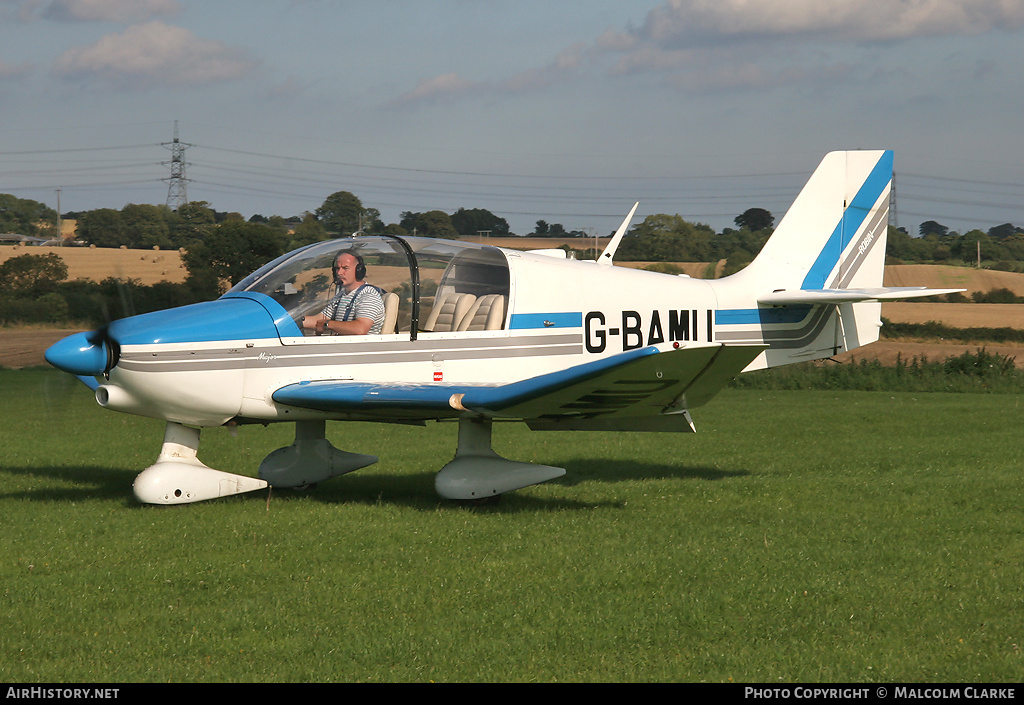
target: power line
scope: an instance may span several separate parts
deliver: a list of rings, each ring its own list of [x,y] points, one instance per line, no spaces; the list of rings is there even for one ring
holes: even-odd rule
[[[108,151],[143,148],[155,146],[155,143],[143,143],[145,144],[79,148],[68,148],[37,150],[0,151],[0,156],[11,156],[41,154],[54,154],[75,153],[101,151]]]
[[[0,191],[22,193],[31,190],[51,193],[58,182],[66,195],[115,187],[120,194],[161,181],[167,183],[167,206],[176,208],[185,203],[194,187],[236,199],[247,196],[271,210],[290,207],[280,201],[304,202],[298,209],[310,209],[327,194],[343,189],[356,193],[367,205],[413,211],[479,206],[507,216],[534,216],[549,219],[618,217],[618,202],[635,199],[648,204],[648,212],[676,212],[691,220],[731,217],[753,204],[779,214],[786,210],[808,175],[804,172],[650,176],[538,174],[504,173],[502,169],[440,169],[393,166],[183,143],[175,121],[173,142],[86,147],[0,151]],[[1024,186],[1021,182],[963,178],[901,171],[899,175],[899,214],[900,218],[952,219],[964,224],[993,224],[1024,219]],[[171,161],[148,161],[144,155],[158,145],[171,151]],[[200,157],[194,164],[185,160],[188,147],[195,147]],[[157,164],[170,169],[161,180]]]

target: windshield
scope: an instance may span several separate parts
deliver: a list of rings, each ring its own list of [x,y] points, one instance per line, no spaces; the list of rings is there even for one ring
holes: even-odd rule
[[[413,237],[358,236],[313,244],[280,257],[242,280],[231,291],[260,293],[275,299],[297,323],[304,315],[318,315],[339,291],[334,279],[333,264],[338,253],[347,251],[358,254],[365,266],[365,281],[382,291],[390,318],[381,333],[388,334],[498,329],[503,328],[510,287],[508,264],[502,252],[496,248],[472,244]]]

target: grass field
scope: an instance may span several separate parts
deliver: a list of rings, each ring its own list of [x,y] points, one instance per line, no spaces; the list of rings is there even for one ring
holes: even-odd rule
[[[399,428],[360,424],[328,425],[336,446],[381,455],[379,464],[323,484],[312,493],[261,492],[183,507],[138,506],[130,496],[133,476],[156,458],[163,424],[101,410],[84,386],[50,370],[0,370],[4,448],[0,469],[0,572],[4,604],[0,672],[7,682],[161,682],[404,681],[1019,682],[1024,674],[1024,543],[1019,431],[1024,415],[1017,395],[729,390],[695,413],[698,435],[532,433],[517,423],[495,429],[496,449],[507,457],[566,466],[566,478],[507,495],[497,507],[471,509],[437,499],[432,475],[454,453],[455,427]],[[264,454],[291,441],[290,426],[205,431],[201,457],[213,467],[252,474]]]

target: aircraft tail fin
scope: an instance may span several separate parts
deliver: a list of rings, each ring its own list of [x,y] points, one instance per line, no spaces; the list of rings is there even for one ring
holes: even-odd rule
[[[806,184],[761,251],[749,267],[736,275],[748,286],[757,284],[750,280],[755,279],[774,290],[811,290],[859,287],[881,287],[893,170],[893,151],[846,151],[827,154]]]
[[[713,284],[720,303],[715,322],[715,341],[740,344],[763,342],[769,347],[747,370],[827,357],[879,339],[881,301],[942,294],[960,290],[932,290],[922,287],[884,288],[883,281],[890,198],[893,178],[893,151],[841,151],[827,154],[753,262],[746,269]]]

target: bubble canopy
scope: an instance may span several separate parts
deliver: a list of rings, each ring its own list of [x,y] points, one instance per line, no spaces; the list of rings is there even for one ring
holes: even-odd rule
[[[285,254],[252,273],[232,288],[227,295],[245,292],[271,297],[298,323],[304,315],[318,315],[339,291],[334,279],[333,264],[338,255],[347,252],[360,258],[366,269],[365,281],[379,288],[394,306],[396,313],[393,329],[385,330],[384,334],[416,337],[419,332],[438,330],[432,327],[424,327],[434,307],[453,294],[465,295],[463,299],[499,296],[508,301],[510,282],[508,262],[502,250],[490,246],[418,237],[403,237],[379,235],[363,235],[315,243]],[[500,327],[504,327],[504,318],[508,311],[503,308]]]

